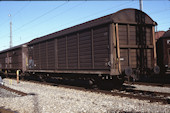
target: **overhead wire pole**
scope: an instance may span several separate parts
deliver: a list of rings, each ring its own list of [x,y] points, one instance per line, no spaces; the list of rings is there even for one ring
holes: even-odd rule
[[[139,2],[140,6],[140,10],[142,11],[143,9],[143,0],[139,0],[140,4]]]
[[[10,20],[10,49],[12,46],[12,19],[11,14],[9,14]]]
[[[45,13],[33,19],[34,19],[26,23],[24,25],[20,26],[18,29],[14,29],[13,31],[15,32],[15,31],[18,31],[27,25],[28,25],[39,19],[40,18],[50,13],[53,11],[66,4],[66,3],[68,3],[68,2],[65,2],[62,4],[44,13]],[[12,17],[10,18],[12,23]],[[6,34],[4,36],[8,35],[8,34]],[[11,15],[8,16],[10,17]],[[12,31],[12,29],[11,30]],[[12,25],[12,24],[11,24]],[[12,27],[11,27],[12,28]]]

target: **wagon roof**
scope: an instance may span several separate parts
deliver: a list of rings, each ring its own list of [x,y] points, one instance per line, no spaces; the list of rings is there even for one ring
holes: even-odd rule
[[[144,17],[143,18],[145,22],[145,24],[156,25],[156,22],[155,22],[145,13],[137,9],[133,9],[129,8],[130,9],[124,9],[112,14],[101,17],[84,23],[68,28],[64,29],[60,31],[55,32],[41,37],[34,39],[28,43],[30,44],[30,45],[41,42],[47,40],[53,39],[54,38],[63,36],[67,34],[73,33],[79,31],[90,28],[100,25],[102,25],[110,23],[122,23],[123,25],[123,23],[127,24],[125,23],[132,24],[140,24],[140,17]]]
[[[166,31],[162,37],[163,38],[170,38],[170,30]]]
[[[0,51],[0,53],[2,53],[13,50],[20,48],[26,45],[28,43],[25,43],[23,44],[9,48],[4,50]]]
[[[158,40],[160,38],[164,35],[165,31],[159,31],[155,33],[155,39]]]

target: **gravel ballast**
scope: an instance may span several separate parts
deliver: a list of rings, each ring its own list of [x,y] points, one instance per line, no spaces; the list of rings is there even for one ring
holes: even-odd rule
[[[34,83],[26,82],[21,81],[18,85],[15,80],[12,80],[12,85],[8,83],[9,79],[4,79],[5,85],[9,87],[29,94],[28,96],[16,97],[0,97],[0,107],[5,105],[5,108],[8,108],[15,111],[19,111],[21,113],[55,113],[59,112],[64,113],[70,113],[91,112],[99,113],[108,112],[124,112],[122,111],[129,112],[165,112],[169,113],[170,111],[170,105],[163,105],[160,103],[150,103],[147,101],[143,101],[135,99],[131,99],[123,97],[106,95],[104,94],[89,92],[81,91],[73,89],[64,88],[55,86],[42,85]]]

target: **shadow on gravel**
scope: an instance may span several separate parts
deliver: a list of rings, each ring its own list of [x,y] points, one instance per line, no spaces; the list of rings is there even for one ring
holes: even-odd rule
[[[119,110],[115,110],[117,111],[111,109],[106,112],[108,113],[139,113],[141,112],[130,111],[126,112],[128,111]]]
[[[60,80],[56,79],[47,79],[49,80],[45,82],[50,83],[52,83],[53,86],[66,85],[70,86],[74,86],[88,88],[90,87],[89,82],[88,80],[83,80],[69,79],[58,79]]]
[[[41,112],[39,108],[38,95],[34,93],[30,93],[27,95],[32,95],[33,97],[32,96],[33,103],[33,108],[34,106],[33,110],[34,108],[34,113],[40,113]]]
[[[127,89],[131,88],[132,89],[136,88],[136,87],[128,85],[122,85],[122,88]]]
[[[5,109],[3,105],[1,108],[0,106],[0,113],[18,113],[18,111],[13,111],[9,109]]]

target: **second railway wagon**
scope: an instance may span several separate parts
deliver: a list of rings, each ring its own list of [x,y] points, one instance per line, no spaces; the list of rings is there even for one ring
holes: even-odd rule
[[[90,74],[89,76],[93,74],[98,75],[102,77],[107,78],[117,77],[124,74],[129,75],[144,75],[152,73],[153,69],[157,74],[159,70],[156,61],[156,50],[154,34],[155,34],[155,28],[156,22],[153,21],[148,15],[141,11],[136,9],[125,9],[115,13],[81,24],[47,35],[33,40],[28,43],[28,52],[29,58],[33,59],[34,63],[28,70],[30,72],[42,72],[61,73]]]
[[[10,73],[16,73],[17,70],[19,70],[23,72],[25,72],[27,69],[27,52],[28,54],[27,48],[27,44],[23,44],[21,45],[20,45],[4,50],[0,52],[0,68],[2,72],[5,72],[5,74]]]
[[[168,30],[168,31],[164,33],[164,35],[160,38],[158,40],[156,44],[157,46],[157,54],[158,58],[157,60],[158,64],[160,67],[161,71],[161,75],[165,75],[164,74],[170,75],[170,30]]]

